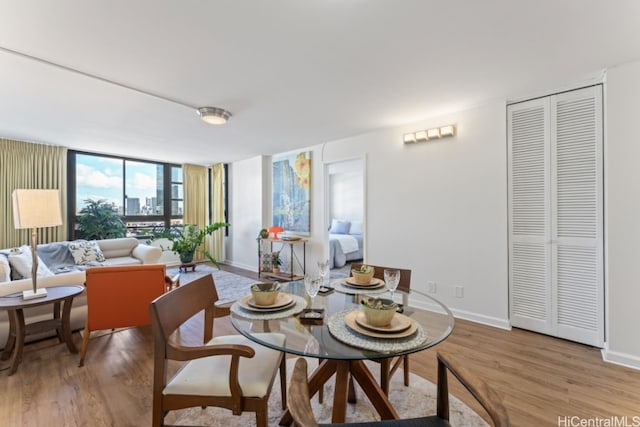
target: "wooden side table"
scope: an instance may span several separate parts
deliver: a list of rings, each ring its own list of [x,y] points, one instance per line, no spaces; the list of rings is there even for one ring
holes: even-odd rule
[[[270,238],[258,238],[258,276],[260,277],[264,275],[274,280],[289,281],[299,280],[303,278],[306,272],[306,244],[308,240],[305,238],[300,237],[290,238],[282,237],[278,239]],[[263,269],[262,260],[263,253],[261,243],[261,242],[269,242],[270,248],[270,252],[273,252],[274,243],[280,244],[280,250],[284,249],[287,244],[290,250],[290,257],[289,264],[290,272],[288,273],[282,272],[277,274]],[[300,244],[302,245],[302,263],[298,258],[294,250],[294,246]],[[296,263],[303,274],[299,275],[294,274],[294,270]]]
[[[10,323],[9,335],[4,350],[0,356],[0,360],[6,361],[0,366],[0,370],[9,369],[9,376],[15,373],[21,361],[24,347],[25,336],[39,333],[50,330],[55,329],[60,343],[65,342],[70,352],[75,353],[79,352],[72,341],[70,325],[70,314],[73,298],[84,291],[84,287],[74,285],[70,286],[60,286],[47,288],[47,297],[23,301],[21,293],[12,294],[0,298],[0,309],[7,310]],[[48,320],[25,324],[24,309],[47,304],[53,304],[53,318]],[[60,315],[60,306],[63,302],[62,317]]]
[[[183,269],[185,274],[186,273],[190,267],[194,273],[197,264],[195,262],[191,262],[189,263],[182,263],[179,267],[179,272],[182,272]]]

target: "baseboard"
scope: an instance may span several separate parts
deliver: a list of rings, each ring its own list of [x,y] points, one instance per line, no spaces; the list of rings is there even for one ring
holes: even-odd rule
[[[630,368],[638,370],[640,369],[640,357],[633,355],[609,350],[607,345],[605,345],[605,348],[601,349],[602,358],[606,362],[619,365]]]
[[[257,273],[258,271],[255,265],[249,265],[233,261],[234,260],[225,260],[224,262],[225,264],[230,266],[239,268],[253,272]]]
[[[510,323],[508,319],[505,319],[493,317],[457,309],[450,309],[454,315],[454,317],[498,328],[506,330],[511,330],[512,328]]]
[[[489,326],[507,330],[512,330],[509,320],[507,319],[503,319],[455,309],[450,309],[455,318],[458,318]],[[434,302],[430,302],[426,300],[421,301],[413,301],[412,304],[418,308],[438,311],[443,309]]]

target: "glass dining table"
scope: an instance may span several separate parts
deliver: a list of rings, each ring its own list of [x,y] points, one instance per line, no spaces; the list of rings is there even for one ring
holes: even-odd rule
[[[398,415],[374,376],[363,361],[403,356],[430,348],[445,340],[452,333],[454,326],[454,317],[446,306],[430,296],[414,290],[407,293],[396,291],[395,300],[405,302],[399,308],[403,315],[393,317],[411,324],[409,328],[397,334],[387,335],[383,332],[361,328],[356,317],[360,315],[360,303],[363,298],[374,293],[347,287],[337,279],[331,281],[332,289],[328,294],[319,294],[314,301],[313,309],[322,313],[321,319],[303,319],[300,314],[309,310],[309,302],[302,280],[281,285],[281,292],[290,295],[293,301],[289,308],[262,313],[245,304],[235,302],[231,309],[231,322],[238,332],[257,343],[290,354],[319,359],[319,365],[309,377],[310,397],[314,396],[335,373],[336,375],[333,402],[332,422],[344,422],[348,400],[353,397],[349,390],[349,378],[357,382],[382,419],[397,419]],[[264,332],[279,332],[287,337],[281,347],[262,340],[258,334]],[[287,410],[281,419],[280,425],[291,425],[292,419]],[[379,296],[388,298],[389,294],[384,288],[375,292]]]

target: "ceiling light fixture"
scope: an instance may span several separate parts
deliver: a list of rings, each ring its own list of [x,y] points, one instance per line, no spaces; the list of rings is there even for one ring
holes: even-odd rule
[[[220,125],[225,124],[232,115],[231,113],[226,110],[220,108],[214,107],[201,107],[196,110],[198,114],[205,123],[216,125]]]

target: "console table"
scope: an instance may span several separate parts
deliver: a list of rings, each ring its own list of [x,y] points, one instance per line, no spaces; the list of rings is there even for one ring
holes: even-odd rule
[[[74,354],[78,352],[72,340],[70,325],[70,314],[73,298],[85,291],[83,286],[58,286],[47,288],[47,297],[27,300],[22,299],[22,292],[0,297],[0,310],[7,310],[10,323],[9,335],[4,350],[0,356],[0,360],[6,361],[0,366],[0,370],[9,369],[8,376],[15,373],[21,361],[24,346],[25,336],[36,334],[53,329],[55,329],[60,343],[65,342],[70,352]],[[53,319],[31,323],[25,325],[24,310],[29,308],[53,303]],[[60,306],[63,302],[62,317],[60,317]]]
[[[263,275],[271,279],[288,281],[301,280],[306,272],[306,247],[307,239],[297,237],[290,240],[286,240],[282,238],[277,239],[269,238],[258,238],[258,276],[261,277]],[[268,242],[270,250],[269,254],[273,252],[274,244],[280,244],[280,250],[283,250],[288,244],[290,257],[289,264],[289,273],[283,272],[277,273],[273,273],[271,269],[265,269],[263,263],[263,255],[268,252],[262,252],[262,242]],[[302,262],[298,257],[294,249],[295,246],[302,246]],[[296,265],[302,271],[302,275],[297,275],[293,272]]]

